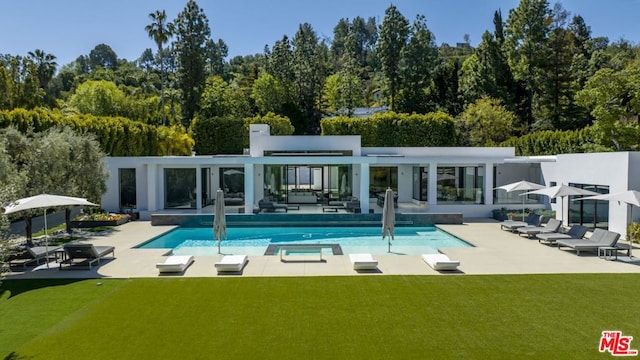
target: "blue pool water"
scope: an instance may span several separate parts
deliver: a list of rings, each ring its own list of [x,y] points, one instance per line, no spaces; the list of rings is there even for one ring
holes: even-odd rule
[[[387,239],[381,239],[381,227],[261,227],[257,228],[227,228],[227,239],[221,242],[222,253],[232,254],[263,255],[270,244],[319,244],[336,243],[340,244],[344,254],[357,253],[388,254]],[[415,255],[438,252],[438,248],[449,247],[472,247],[468,243],[434,227],[396,227],[390,252],[397,254]],[[172,253],[178,255],[217,255],[217,243],[213,237],[212,228],[177,228],[137,246],[141,248],[159,248],[172,249]],[[331,249],[327,248],[323,254],[331,255]]]

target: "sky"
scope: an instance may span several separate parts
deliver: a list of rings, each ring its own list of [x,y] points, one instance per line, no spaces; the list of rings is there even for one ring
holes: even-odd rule
[[[149,14],[158,10],[165,10],[169,20],[174,20],[188,0],[112,0],[106,1],[84,0],[0,0],[0,54],[23,55],[36,49],[55,55],[59,66],[73,62],[79,55],[87,55],[97,44],[108,44],[121,59],[137,60],[146,48],[157,49],[143,28],[151,22]],[[331,39],[334,27],[341,18],[352,19],[357,16],[364,18],[375,17],[379,25],[391,0],[236,0],[229,1],[196,0],[207,16],[213,40],[221,39],[229,46],[229,56],[250,55],[263,52],[265,45],[271,46],[284,35],[293,38],[300,24],[308,22],[320,38]],[[493,30],[493,13],[500,8],[505,21],[510,9],[517,7],[519,0],[394,0],[393,3],[404,16],[412,22],[418,14],[425,15],[428,27],[435,35],[437,44],[463,42],[465,33],[469,35],[472,46],[477,45],[484,30]],[[607,36],[612,42],[623,38],[635,44],[640,44],[640,22],[636,19],[640,11],[640,0],[562,0],[560,4],[573,15],[581,15],[592,31],[592,36]],[[555,2],[549,1],[551,8]]]

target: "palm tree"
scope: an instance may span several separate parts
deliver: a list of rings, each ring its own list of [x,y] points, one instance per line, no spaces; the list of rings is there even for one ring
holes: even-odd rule
[[[41,88],[46,90],[46,88],[50,80],[52,79],[57,67],[56,58],[54,55],[45,53],[43,50],[37,49],[33,51],[28,52],[28,56],[34,61],[37,67],[39,84]]]
[[[174,27],[173,23],[167,21],[166,12],[158,10],[155,12],[148,15],[153,22],[145,27],[145,28],[150,38],[154,40],[158,48],[158,52],[160,61],[161,81],[161,93],[160,97],[163,117],[162,124],[166,126],[166,119],[164,105],[164,85],[165,79],[163,55],[163,45],[168,42],[169,38],[174,34]]]

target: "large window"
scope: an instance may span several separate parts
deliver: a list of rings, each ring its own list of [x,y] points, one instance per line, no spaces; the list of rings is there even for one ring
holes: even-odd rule
[[[397,167],[370,167],[370,198],[378,198],[379,196],[383,196],[387,188],[391,188],[397,195],[398,187],[398,171]]]
[[[439,204],[455,203],[456,204],[480,204],[484,203],[484,196],[483,192],[485,169],[483,166],[440,166],[437,170],[437,200]]]
[[[226,197],[243,197],[244,191],[244,168],[220,168],[220,177],[219,182],[223,190]]]
[[[608,229],[609,203],[610,202],[602,200],[591,200],[573,201],[573,199],[580,197],[570,196],[568,197],[569,209],[569,225],[577,224],[585,226],[592,229],[597,228]],[[577,184],[569,183],[570,186],[588,190],[603,194],[609,194],[609,186],[602,185],[582,184]]]
[[[428,167],[413,167],[413,199],[420,201],[428,201],[427,195],[428,183]]]
[[[137,207],[137,203],[136,182],[136,168],[120,168],[119,171],[119,179],[120,201],[120,209],[133,209]]]
[[[523,180],[543,185],[541,168],[539,163],[530,164],[512,163],[498,164],[493,166],[494,182],[492,186],[493,190],[493,203],[502,205],[517,204],[522,205],[524,201],[527,204],[542,204],[546,197],[534,194],[522,195],[525,191],[515,191],[507,192],[501,189],[496,189],[497,187],[517,182]]]
[[[165,186],[165,208],[179,208],[192,209],[196,208],[196,170],[192,168],[168,168],[164,170]]]

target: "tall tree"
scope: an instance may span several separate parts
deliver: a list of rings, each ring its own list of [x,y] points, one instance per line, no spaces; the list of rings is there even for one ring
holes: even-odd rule
[[[35,62],[38,70],[38,77],[40,86],[43,90],[47,89],[49,81],[52,79],[57,67],[56,58],[54,55],[45,53],[43,50],[37,49],[36,50],[28,53],[29,57]]]
[[[432,75],[438,65],[438,52],[435,42],[434,34],[427,28],[425,16],[418,14],[411,28],[408,42],[401,54],[402,58],[400,73],[400,87],[396,107],[398,111],[408,113],[424,113],[435,110],[433,107],[429,106],[427,96],[426,89],[431,85]]]
[[[150,38],[153,39],[157,46],[160,65],[161,78],[160,85],[160,97],[162,120],[162,124],[166,126],[166,118],[164,102],[164,86],[166,79],[163,57],[163,47],[169,40],[175,31],[175,28],[172,22],[168,22],[165,10],[158,10],[153,13],[149,13],[149,17],[152,21],[152,23],[146,26],[145,30]]]
[[[176,39],[174,43],[177,56],[178,67],[177,72],[177,81],[179,89],[182,91],[182,100],[181,104],[182,116],[182,125],[188,127],[199,108],[200,96],[205,85],[206,75],[205,69],[206,61],[206,42],[210,35],[210,30],[207,18],[204,12],[197,4],[194,0],[189,0],[182,12],[179,13],[175,21],[176,35]]]
[[[88,57],[89,63],[90,68],[92,72],[97,70],[101,68],[103,69],[116,70],[118,63],[117,55],[109,45],[103,44],[99,44],[92,49]]]
[[[534,121],[533,106],[538,99],[542,90],[542,83],[541,74],[545,68],[548,57],[548,49],[547,45],[551,19],[547,0],[521,0],[517,8],[510,10],[505,31],[505,41],[504,46],[507,52],[509,64],[516,80],[522,83],[526,96],[522,105],[524,118],[529,129]]]
[[[321,58],[320,47],[317,36],[310,24],[306,23],[300,25],[293,39],[293,49],[292,66],[294,78],[294,96],[304,116],[298,119],[292,118],[292,122],[298,134],[313,134],[319,132],[319,122],[320,118],[319,107],[319,103],[322,92],[322,88],[324,81],[324,64]]]
[[[207,72],[210,76],[215,75],[225,78],[224,69],[225,59],[228,54],[228,47],[226,43],[221,39],[216,42],[211,39],[208,39],[206,45],[206,68]]]
[[[390,106],[393,111],[396,106],[395,101],[400,75],[400,71],[401,55],[407,40],[409,29],[409,22],[398,10],[393,4],[385,10],[385,15],[380,30],[380,36],[377,50],[382,63],[382,69],[386,78],[387,83],[390,94]]]

